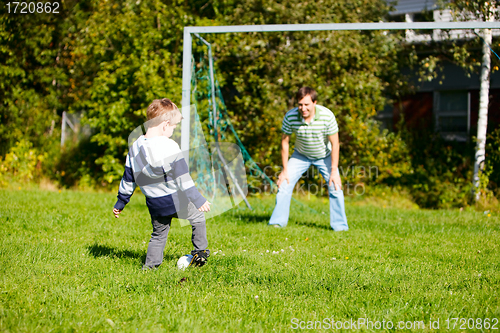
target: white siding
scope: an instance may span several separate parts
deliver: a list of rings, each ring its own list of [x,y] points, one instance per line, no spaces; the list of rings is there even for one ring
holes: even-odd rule
[[[454,39],[468,39],[477,38],[477,37],[472,30],[451,30],[448,32],[443,32],[440,30],[434,30],[432,35],[415,33],[413,30],[406,30],[406,42],[428,42],[432,40],[436,41],[445,40],[449,38]],[[404,0],[400,0],[401,5],[397,6],[398,10],[402,10],[396,13],[399,14],[406,14],[405,18],[407,22],[414,22],[414,16],[415,12],[411,12],[412,10],[416,10],[418,5],[422,8],[430,8],[423,5],[433,2],[434,4],[435,0],[424,0],[418,1]],[[435,22],[450,22],[456,20],[453,16],[451,10],[447,9],[443,10],[433,9],[433,18]],[[500,29],[493,29],[492,32],[493,36],[500,36]],[[408,10],[408,12],[402,11],[404,10]],[[458,18],[459,22],[462,19]]]
[[[391,15],[397,15],[409,13],[417,13],[428,10],[432,10],[437,8],[436,4],[436,0],[399,0],[395,6],[395,11],[390,12]],[[394,3],[394,1],[388,0],[387,1],[388,4]]]

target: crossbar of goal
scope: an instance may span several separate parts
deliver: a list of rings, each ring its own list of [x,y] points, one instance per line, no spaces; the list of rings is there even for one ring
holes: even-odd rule
[[[181,124],[181,148],[185,154],[189,154],[190,120],[191,70],[192,48],[192,34],[235,33],[266,32],[318,31],[374,30],[430,30],[441,29],[445,30],[450,29],[500,29],[500,22],[475,22],[470,21],[466,22],[389,22],[367,23],[336,23],[314,24],[287,24],[265,25],[245,25],[223,26],[208,26],[198,27],[194,26],[184,27],[183,56],[182,97],[182,110],[183,120]]]

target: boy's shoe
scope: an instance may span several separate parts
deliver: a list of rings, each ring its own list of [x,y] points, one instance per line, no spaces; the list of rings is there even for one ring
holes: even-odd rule
[[[193,250],[191,253],[193,257],[189,265],[190,266],[197,266],[201,267],[202,266],[206,263],[209,256],[209,251],[205,250],[198,250],[200,251]]]
[[[145,271],[155,270],[159,267],[157,266],[152,266],[154,267],[143,265],[142,270]]]

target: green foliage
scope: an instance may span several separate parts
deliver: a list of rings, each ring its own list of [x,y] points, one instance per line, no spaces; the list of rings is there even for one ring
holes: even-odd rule
[[[204,5],[180,1],[167,3],[160,1],[66,1],[62,3],[60,15],[24,15],[0,14],[0,58],[2,65],[0,76],[0,93],[3,103],[0,107],[0,156],[7,154],[10,148],[21,140],[27,140],[40,151],[51,151],[58,146],[60,134],[60,116],[63,111],[85,111],[86,117],[83,121],[93,128],[91,143],[83,142],[80,147],[68,147],[62,156],[78,156],[78,160],[56,162],[48,174],[68,185],[74,184],[79,177],[91,176],[97,184],[114,182],[120,178],[127,147],[127,134],[145,120],[145,109],[153,99],[167,96],[180,104],[181,88],[182,30],[184,26],[196,24],[192,14]],[[87,150],[93,143],[94,151]],[[67,176],[59,176],[64,170]],[[58,171],[57,166],[66,168]],[[67,152],[75,149],[81,152]]]
[[[438,208],[462,207],[471,203],[472,178],[474,155],[474,148],[471,142],[464,144],[446,142],[438,135],[430,131],[414,131],[410,133],[408,129],[403,129],[403,137],[411,152],[412,172],[406,175],[399,184],[403,184],[408,187],[417,204],[423,207]],[[483,40],[476,36],[464,38],[456,38],[452,36],[455,31],[440,31],[441,39],[417,44],[406,44],[401,52],[401,66],[406,62],[408,66],[417,72],[418,81],[437,81],[441,84],[444,78],[443,65],[446,61],[462,67],[467,75],[479,72],[481,64]],[[455,20],[462,21],[478,19],[484,21],[493,15],[498,19],[500,3],[484,1],[453,0],[455,1],[437,1],[442,9],[451,10]],[[491,167],[481,175],[484,193],[489,191],[487,187],[495,187],[495,182],[488,182],[488,175],[493,172],[495,163],[487,157],[485,162]],[[499,147],[494,138],[489,149],[492,153]],[[499,171],[500,167],[495,166]]]
[[[103,148],[95,160],[96,165],[101,167],[95,179],[109,183],[120,179],[123,169],[123,161],[128,148],[127,141],[130,132],[145,121],[145,112],[148,105],[153,99],[167,96],[175,101],[180,101],[181,63],[181,39],[183,26],[193,24],[191,17],[185,14],[183,3],[179,2],[168,5],[160,1],[109,1],[104,3],[100,1],[90,1],[91,13],[86,21],[78,29],[79,36],[74,44],[75,71],[80,73],[78,92],[81,96],[72,108],[76,110],[81,109],[87,111],[85,120],[95,131],[91,141]]]
[[[43,154],[40,154],[38,149],[33,148],[31,142],[23,138],[20,142],[19,140],[16,145],[10,149],[9,153],[2,158],[0,156],[0,187],[6,187],[8,183],[13,181],[20,182],[30,182],[42,175],[42,162],[47,158],[47,153]]]
[[[500,128],[496,128],[488,134],[486,142],[485,174],[487,172],[489,181],[488,187],[493,190],[499,194],[500,190]]]
[[[442,30],[440,33],[441,40],[418,44],[418,45],[413,44],[407,45],[406,51],[409,51],[409,62],[418,72],[420,81],[442,80],[442,66],[443,62],[451,62],[463,68],[467,74],[477,73],[481,67],[482,49],[483,41],[478,37],[471,36],[460,38],[452,37],[456,31],[448,30]],[[441,1],[436,2],[443,10],[450,10],[454,20],[459,21],[468,21],[473,20],[486,21],[492,17],[496,20],[500,19],[500,4],[496,1],[487,1],[483,0],[473,1],[465,0]]]
[[[181,106],[182,36],[184,26],[196,25],[196,13],[203,10],[204,4],[193,2],[188,3],[183,1],[166,2],[158,0],[152,1],[109,1],[105,2],[94,0],[87,3],[88,18],[75,28],[77,37],[71,51],[74,75],[76,101],[70,108],[74,110],[86,110],[85,122],[92,127],[95,133],[90,140],[100,148],[95,160],[98,170],[92,169],[87,170],[99,183],[104,182],[110,184],[120,179],[123,171],[123,163],[128,147],[127,142],[130,132],[145,121],[146,109],[153,99],[168,97]]]
[[[5,165],[19,150],[32,150],[36,156],[43,156],[42,171],[63,186],[113,186],[121,177],[129,132],[144,122],[146,106],[155,98],[168,97],[181,104],[182,29],[186,25],[274,24],[352,22],[377,22],[385,19],[388,11],[385,1],[354,0],[304,2],[297,0],[263,2],[259,0],[193,1],[71,0],[61,3],[61,15],[0,15],[0,120],[0,155]],[[454,155],[449,158],[460,166],[460,182],[447,172],[452,169],[447,158],[431,158],[425,163],[416,162],[412,148],[415,141],[407,141],[400,133],[382,132],[373,117],[387,102],[387,96],[398,98],[409,90],[400,69],[406,63],[421,65],[422,77],[435,78],[441,60],[448,58],[472,70],[480,58],[461,44],[439,44],[435,55],[420,56],[418,47],[403,51],[399,33],[343,31],[339,32],[311,32],[224,34],[204,36],[212,43],[218,76],[232,121],[240,138],[260,167],[281,165],[280,148],[280,128],[284,113],[295,105],[294,94],[299,86],[310,85],[319,91],[319,103],[334,111],[340,128],[341,160],[346,182],[374,186],[383,185],[411,187],[418,203],[426,207],[445,207],[462,205],[467,191],[467,163]],[[59,152],[60,124],[62,111],[84,111],[84,122],[92,127],[94,136],[76,146],[68,145]],[[10,161],[7,173],[14,175],[25,174],[20,164],[16,170]],[[430,199],[424,191],[428,174],[427,186],[438,191]],[[365,176],[351,170],[373,170],[374,166],[378,172]],[[499,184],[494,165],[489,184]],[[448,190],[439,183],[443,181],[461,186]],[[486,3],[481,1],[471,9],[481,12]],[[194,45],[196,56],[205,51],[204,46]],[[434,152],[440,149],[437,142],[431,145]],[[463,2],[455,1],[457,8],[462,9]],[[32,170],[32,161],[27,163],[26,170]],[[477,39],[466,45],[480,45]],[[37,179],[28,172],[25,179]]]
[[[347,116],[344,121],[344,126],[342,131],[345,131],[344,137],[350,138],[342,149],[340,163],[345,168],[360,168],[371,169],[375,168],[376,172],[370,172],[370,175],[358,174],[354,175],[347,173],[345,180],[350,183],[383,184],[392,184],[401,178],[413,172],[409,151],[407,144],[397,133],[391,133],[386,130],[380,132],[379,124],[372,120],[368,120],[364,122],[357,121],[350,116]]]
[[[445,142],[440,134],[429,130],[409,131],[403,128],[402,132],[411,154],[412,172],[395,182],[408,188],[415,201],[420,207],[431,208],[450,208],[467,206],[471,200],[471,190],[473,147],[470,143]]]
[[[55,168],[57,172],[55,177],[62,186],[67,187],[76,187],[83,189],[101,187],[109,187],[102,177],[96,177],[103,174],[102,167],[95,162],[104,155],[104,147],[99,146],[96,142],[93,142],[89,139],[85,139],[74,145],[67,145],[63,150],[60,157],[57,161]],[[120,169],[115,172],[123,174],[124,167],[122,163],[116,164]]]
[[[56,165],[60,156],[59,149],[61,113],[74,103],[72,70],[69,47],[73,42],[75,12],[79,12],[80,8],[75,1],[64,1],[60,7],[60,14],[44,14],[28,15],[4,13],[0,15],[0,97],[2,101],[0,105],[0,155],[9,166],[3,175],[4,179],[27,181],[38,181],[41,175],[57,178]],[[12,156],[20,156],[19,163],[7,163]]]
[[[213,44],[227,105],[238,134],[253,157],[262,166],[272,166],[281,165],[280,147],[281,133],[281,122],[286,111],[295,106],[294,95],[298,88],[305,85],[313,86],[319,93],[319,103],[331,109],[339,121],[341,148],[341,165],[345,168],[379,166],[381,176],[377,181],[381,182],[387,175],[400,176],[408,171],[409,163],[405,146],[397,134],[381,131],[372,116],[385,105],[387,92],[404,87],[403,82],[393,79],[400,76],[397,61],[399,45],[398,39],[381,31],[371,32],[342,31],[338,32],[308,32],[229,34],[225,36],[207,36]],[[304,3],[300,1],[287,1],[283,3],[263,3],[259,1],[236,2],[234,14],[226,19],[226,24],[277,24],[339,22],[378,22],[388,13],[384,2],[362,1],[332,1]]]
[[[500,20],[500,14],[497,10],[500,6],[497,1],[483,0],[476,0],[472,1],[468,0],[453,0],[448,2],[440,1],[442,6],[443,7],[451,9],[455,19],[463,21],[468,20],[473,20],[486,21],[491,18],[495,20]]]
[[[48,150],[47,146],[55,144],[60,133],[57,129],[60,121],[60,115],[70,101],[67,96],[69,86],[67,65],[64,59],[63,51],[71,37],[67,35],[69,23],[67,19],[75,1],[66,1],[61,8],[61,14],[57,15],[44,14],[38,15],[8,14],[5,10],[0,16],[0,95],[0,117],[2,126],[0,126],[0,156],[4,155],[18,142],[25,140],[30,141],[35,149]]]

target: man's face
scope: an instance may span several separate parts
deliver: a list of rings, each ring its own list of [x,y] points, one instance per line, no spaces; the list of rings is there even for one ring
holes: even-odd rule
[[[315,110],[316,102],[317,101],[313,102],[309,94],[304,97],[298,103],[298,108],[303,118],[306,119],[311,118]]]

